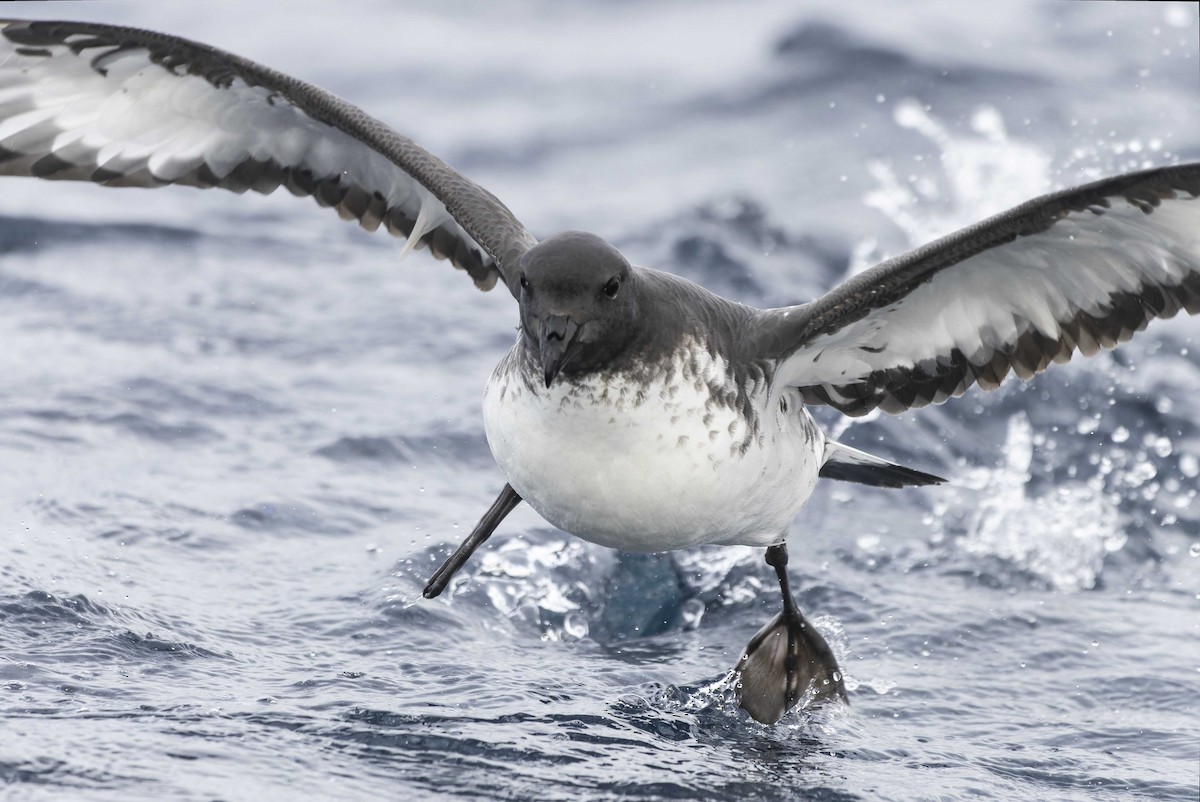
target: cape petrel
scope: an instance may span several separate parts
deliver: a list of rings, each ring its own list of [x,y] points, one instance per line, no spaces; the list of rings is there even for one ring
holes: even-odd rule
[[[348,103],[300,80],[206,45],[161,33],[94,23],[0,20],[0,174],[140,187],[176,184],[268,193],[282,187],[333,208],[346,219],[405,238],[404,253],[420,247],[466,271],[481,290],[501,283],[519,304],[520,333],[485,386],[484,419],[488,442],[508,483],[472,533],[431,579],[423,594],[433,598],[522,499],[553,525],[597,544],[635,551],[659,551],[705,544],[762,546],[779,582],[784,610],[751,640],[740,662],[739,704],[757,720],[772,724],[801,699],[845,699],[842,677],[831,649],[800,613],[788,588],[785,535],[821,477],[888,487],[935,484],[942,479],[838,444],[817,427],[805,405],[826,405],[852,416],[879,408],[892,414],[959,396],[974,384],[992,390],[1013,372],[1023,380],[1074,355],[1114,347],[1156,318],[1200,311],[1200,163],[1162,167],[1110,178],[1036,199],[868,270],[810,303],[765,311],[725,300],[682,278],[630,264],[619,251],[595,235],[573,231],[537,240],[500,201],[407,138]]]

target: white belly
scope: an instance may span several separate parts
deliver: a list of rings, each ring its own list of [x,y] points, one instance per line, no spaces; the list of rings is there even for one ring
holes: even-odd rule
[[[675,370],[674,393],[661,378],[646,385],[593,379],[579,382],[556,381],[551,388],[527,384],[511,366],[517,358],[511,351],[494,372],[484,396],[484,421],[489,444],[510,485],[546,520],[563,530],[602,545],[633,551],[661,551],[709,543],[767,546],[779,542],[816,484],[825,439],[793,393],[787,395],[788,412],[781,411],[779,395],[764,387],[749,402],[758,414],[754,430],[738,410],[713,400],[710,384],[725,381],[723,364],[717,359]]]

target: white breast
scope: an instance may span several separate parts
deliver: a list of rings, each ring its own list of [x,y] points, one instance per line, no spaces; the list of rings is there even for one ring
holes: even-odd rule
[[[779,542],[815,485],[825,439],[791,390],[781,395],[764,385],[745,395],[745,405],[732,404],[733,377],[722,360],[699,348],[684,348],[686,353],[645,382],[606,376],[574,381],[557,380],[549,390],[521,375],[516,347],[495,369],[484,399],[485,428],[491,449],[513,488],[551,524],[595,543],[631,551],[660,551],[708,543],[766,545]]]

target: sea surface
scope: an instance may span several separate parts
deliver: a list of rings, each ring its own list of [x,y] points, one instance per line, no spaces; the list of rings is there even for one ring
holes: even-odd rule
[[[848,420],[822,410],[821,422],[849,443],[954,480],[944,487],[890,491],[826,482],[789,532],[799,603],[829,639],[847,674],[851,705],[792,713],[773,728],[754,723],[733,703],[729,669],[780,602],[760,550],[718,547],[663,555],[623,555],[562,534],[524,508],[509,518],[441,599],[422,600],[422,585],[504,484],[486,445],[479,408],[485,379],[515,337],[516,307],[504,293],[477,293],[465,276],[420,252],[400,262],[400,242],[343,223],[310,201],[179,189],[137,191],[0,178],[0,798],[7,800],[312,800],[417,799],[1196,800],[1200,778],[1200,317],[1159,323],[1119,350],[909,415]],[[1195,3],[738,2],[255,2],[5,3],[3,15],[98,19],[161,29],[213,43],[313,81],[361,105],[493,190],[538,235],[580,227],[610,238],[636,263],[671,270],[745,303],[776,305],[808,300],[864,267],[1042,192],[1141,166],[1200,159],[1200,24]]]

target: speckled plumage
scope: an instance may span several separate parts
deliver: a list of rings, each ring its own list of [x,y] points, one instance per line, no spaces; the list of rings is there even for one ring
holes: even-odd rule
[[[974,384],[990,390],[1014,372],[1024,379],[1074,355],[1113,347],[1156,318],[1200,311],[1200,164],[1154,168],[1046,195],[858,275],[811,304],[761,311],[720,298],[685,279],[630,265],[614,247],[589,233],[569,232],[537,241],[499,200],[405,137],[348,103],[302,81],[206,45],[159,33],[99,24],[0,20],[0,174],[150,188],[176,184],[268,193],[283,186],[373,230],[380,226],[455,263],[484,290],[502,281],[519,303],[520,334],[487,385],[483,412],[489,444],[509,483],[469,537],[431,580],[424,594],[435,597],[522,498],[554,525],[599,544],[651,552],[709,543],[765,546],[781,586],[784,613],[751,642],[738,668],[749,681],[741,706],[762,722],[776,721],[814,683],[819,697],[845,698],[834,654],[798,611],[788,586],[783,538],[820,476],[894,488],[942,481],[828,440],[803,405],[826,404],[848,414],[901,411],[958,396]]]
[[[552,524],[594,542],[626,550],[655,551],[711,543],[765,546],[779,542],[814,486],[824,458],[824,436],[801,406],[798,392],[761,383],[747,391],[731,364],[702,343],[687,338],[672,352],[641,365],[637,374],[605,373],[560,380],[548,388],[541,386],[539,370],[520,340],[495,369],[485,393],[484,416],[489,445],[514,489]]]

